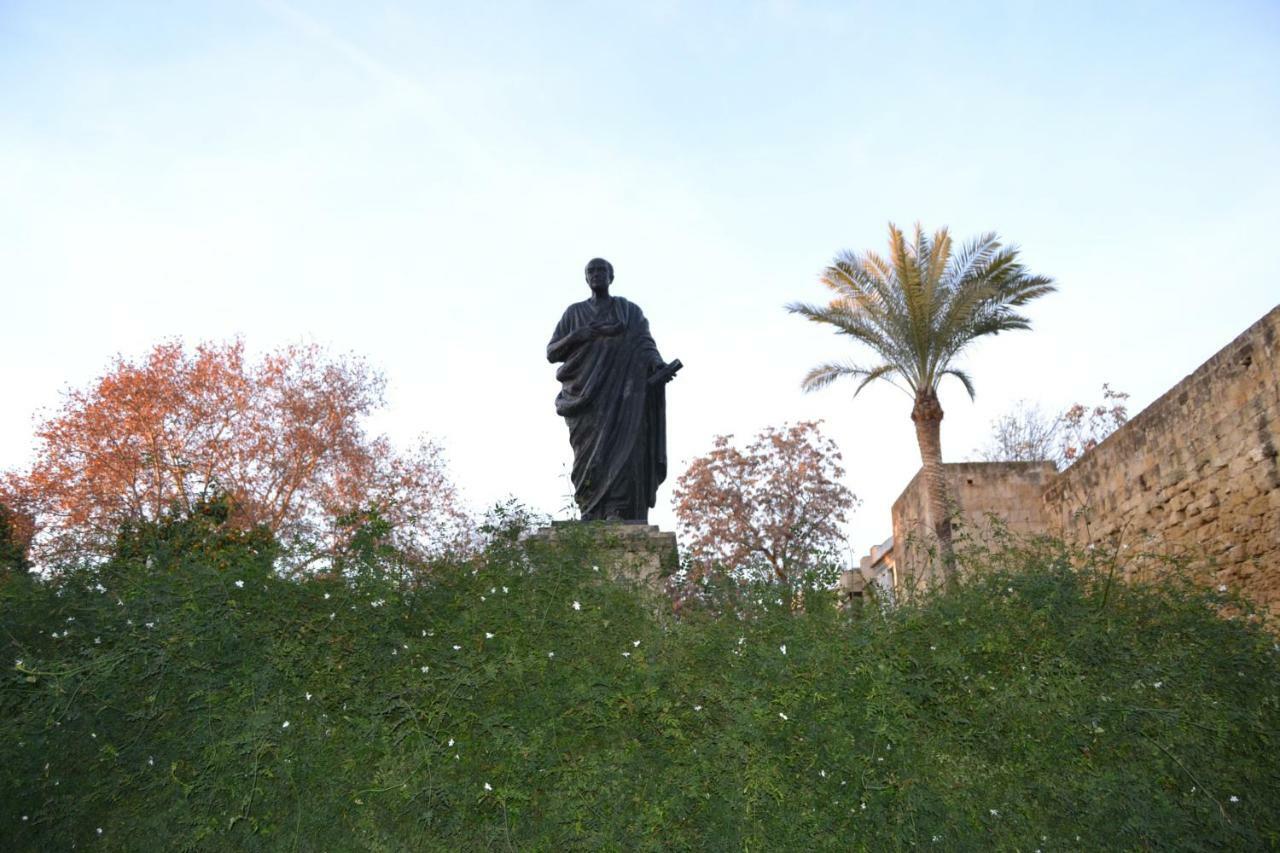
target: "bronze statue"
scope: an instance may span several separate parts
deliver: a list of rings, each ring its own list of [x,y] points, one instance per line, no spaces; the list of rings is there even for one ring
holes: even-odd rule
[[[614,275],[611,263],[599,258],[589,261],[584,274],[593,294],[590,299],[570,305],[559,322],[546,351],[549,362],[563,362],[555,374],[562,387],[556,399],[556,412],[567,420],[574,457],[571,475],[582,520],[613,520],[646,524],[648,510],[655,505],[657,487],[666,478],[665,386],[682,365],[678,359],[665,364],[649,332],[649,323],[639,307],[625,299],[608,294]]]

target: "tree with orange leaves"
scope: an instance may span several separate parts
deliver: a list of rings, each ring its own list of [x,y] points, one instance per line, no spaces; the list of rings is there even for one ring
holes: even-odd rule
[[[383,403],[384,378],[357,357],[330,357],[316,345],[286,347],[248,363],[242,341],[201,345],[191,353],[179,342],[160,343],[138,362],[119,356],[105,375],[86,388],[68,391],[60,408],[37,428],[38,452],[29,473],[11,479],[34,509],[39,526],[33,550],[39,562],[51,563],[106,554],[122,522],[159,519],[166,511],[190,512],[201,498],[217,490],[230,497],[237,526],[264,525],[282,543],[290,566],[297,569],[340,552],[350,527],[337,521],[353,512],[373,510],[390,524],[398,544],[410,553],[429,554],[453,546],[464,538],[469,525],[446,473],[440,446],[425,440],[411,455],[397,454],[385,438],[368,435],[363,420]]]
[[[699,575],[717,567],[734,572],[765,575],[784,583],[795,580],[801,572],[834,555],[843,541],[841,527],[857,499],[842,483],[841,455],[833,441],[821,434],[818,422],[801,422],[794,425],[763,430],[743,451],[731,445],[731,435],[716,436],[712,452],[695,459],[678,481],[674,493],[675,509],[686,550]]]

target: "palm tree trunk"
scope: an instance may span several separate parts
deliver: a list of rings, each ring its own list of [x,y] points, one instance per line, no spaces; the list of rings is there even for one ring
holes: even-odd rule
[[[917,393],[911,416],[914,423],[921,455],[925,485],[927,490],[926,521],[936,535],[944,579],[950,580],[954,572],[954,564],[952,550],[952,529],[947,489],[941,454],[940,426],[944,413],[935,393],[931,388]]]

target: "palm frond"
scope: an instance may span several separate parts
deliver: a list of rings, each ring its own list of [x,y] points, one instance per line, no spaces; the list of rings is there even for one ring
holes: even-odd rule
[[[1024,276],[1007,288],[1008,293],[1006,298],[1007,304],[1014,306],[1021,306],[1037,298],[1057,291],[1056,285],[1051,278],[1043,276]]]
[[[932,288],[937,288],[942,285],[946,269],[951,253],[952,242],[947,228],[943,227],[937,230],[930,241],[928,266],[926,276]]]
[[[893,360],[897,351],[892,340],[877,324],[875,314],[864,305],[837,300],[826,307],[802,303],[792,303],[786,306],[788,311],[803,316],[812,321],[832,326],[838,334],[848,335],[869,346],[887,360]]]
[[[961,382],[971,399],[975,399],[976,396],[974,386],[971,378],[965,371],[955,368],[948,368],[942,371],[941,375],[950,375],[955,377]]]
[[[929,297],[923,285],[919,268],[915,263],[914,252],[909,249],[903,232],[890,222],[889,226],[890,234],[891,260],[895,277],[903,295],[906,325],[912,344],[912,349],[919,358],[927,354],[933,312]]]
[[[997,236],[993,231],[982,234],[965,244],[959,253],[953,255],[951,264],[947,273],[947,279],[955,285],[968,278],[978,266],[985,264],[1000,247]]]
[[[856,387],[853,396],[855,397],[869,384],[879,379],[884,378],[898,371],[897,367],[891,364],[886,363],[865,371],[862,379]]]
[[[801,383],[801,388],[806,392],[816,391],[826,387],[841,377],[861,375],[866,371],[852,365],[830,362],[815,366],[806,374]]]
[[[811,392],[824,388],[841,377],[863,377],[854,393],[855,396],[870,382],[896,372],[894,365],[884,364],[870,369],[847,363],[828,362],[811,369],[802,380],[801,386],[804,391]]]

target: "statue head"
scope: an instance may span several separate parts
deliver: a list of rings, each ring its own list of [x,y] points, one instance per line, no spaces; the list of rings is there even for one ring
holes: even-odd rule
[[[601,258],[593,258],[585,267],[585,278],[593,293],[606,293],[614,277],[614,271],[611,263]]]

